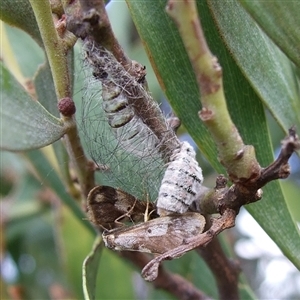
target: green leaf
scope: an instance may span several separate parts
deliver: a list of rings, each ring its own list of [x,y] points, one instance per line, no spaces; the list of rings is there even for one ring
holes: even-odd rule
[[[38,148],[48,145],[61,138],[64,134],[66,130],[61,121],[46,111],[40,103],[31,99],[31,98],[23,88],[1,63],[1,76],[0,89],[2,94],[1,101],[1,127],[2,135],[0,148],[3,149],[13,151],[19,151]]]
[[[3,43],[3,48],[4,62],[13,75],[15,73],[17,67],[19,67],[23,76],[28,78],[32,78],[36,72],[40,64],[43,64],[45,60],[45,54],[43,49],[39,47],[27,33],[17,28],[10,26],[6,24],[3,24],[3,37],[5,34],[8,39],[8,43]],[[16,60],[17,66],[14,66],[14,59]],[[22,47],[19,46],[22,45]]]
[[[299,201],[300,189],[299,178],[298,180],[296,179],[294,183],[292,181],[286,180],[288,181],[283,181],[282,184],[283,190],[289,200],[288,205],[293,216],[296,221],[296,222],[300,223],[300,216]],[[299,177],[299,173],[298,171],[298,175]]]
[[[38,100],[43,106],[49,112],[54,115],[54,116],[59,117],[59,112],[57,106],[57,99],[54,84],[50,67],[48,63],[44,63],[44,64],[40,66],[34,78],[34,84]]]
[[[40,47],[43,47],[43,43],[35,17],[32,9],[30,4],[28,0],[1,0],[1,11],[0,18],[5,22],[12,26],[17,27],[23,30],[29,34],[38,43]]]
[[[86,258],[83,263],[83,269],[82,274],[83,278],[82,283],[83,281],[83,286],[84,296],[86,300],[91,300],[95,299],[96,282],[97,278],[99,264],[102,252],[104,245],[101,237],[97,237],[94,243],[93,248],[91,252]]]
[[[96,237],[96,232],[90,232],[86,226],[82,226],[82,219],[79,219],[71,210],[65,207],[60,211],[63,222],[60,223],[60,229],[62,245],[65,261],[64,266],[64,270],[68,279],[70,283],[70,286],[68,286],[72,291],[73,299],[84,299],[82,284],[82,266],[85,259],[88,253],[90,253],[93,244]],[[84,222],[89,223],[87,219],[85,218]],[[77,242],[80,235],[80,243]]]
[[[300,37],[299,33],[300,29],[300,20],[299,16],[300,6],[300,1],[287,1],[277,0],[269,1],[247,0],[238,0],[256,21],[259,25],[268,35],[297,66],[300,67],[300,54],[299,49],[300,41]]]
[[[291,62],[263,32],[239,4],[235,1],[227,2],[224,6],[224,2],[214,0],[209,2],[212,15],[222,38],[229,51],[245,76],[263,102],[269,109],[277,121],[287,134],[289,128],[293,125],[300,129],[300,104],[299,100],[300,96],[296,78]],[[276,24],[272,28],[277,29]]]
[[[153,66],[164,90],[173,108],[180,119],[209,161],[218,172],[224,172],[217,159],[216,148],[209,134],[204,126],[200,121],[197,113],[200,109],[199,94],[194,74],[181,40],[175,26],[165,12],[166,1],[134,1],[128,0],[127,2],[131,11],[134,21],[148,53],[152,61]],[[213,53],[218,57],[222,67],[225,91],[229,111],[245,142],[255,146],[258,160],[265,167],[273,161],[273,150],[271,144],[262,103],[240,69],[235,62],[223,43],[207,5],[202,1],[197,3],[206,37]],[[263,199],[257,203],[248,206],[248,210],[285,254],[296,266],[300,269],[300,244],[299,233],[289,211],[278,181],[267,185],[264,189]],[[284,104],[288,106],[289,102]]]

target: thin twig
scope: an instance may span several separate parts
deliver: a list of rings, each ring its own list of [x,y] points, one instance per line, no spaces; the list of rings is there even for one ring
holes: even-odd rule
[[[262,170],[261,178],[258,181],[259,188],[263,186],[267,183],[272,180],[281,179],[287,178],[290,173],[290,168],[288,162],[292,154],[300,148],[300,141],[298,136],[296,133],[296,129],[293,125],[293,127],[289,129],[289,134],[282,142],[281,152],[275,161],[266,168]]]
[[[238,287],[238,283],[240,270],[238,262],[232,260],[227,257],[224,252],[221,246],[218,238],[216,237],[205,247],[197,248],[196,250],[201,256],[204,260],[212,272],[215,278],[219,293],[220,300],[233,299],[239,299]]]
[[[105,7],[105,1],[101,0],[77,0],[65,5],[65,9],[68,16],[68,29],[80,38],[84,39],[88,36],[92,38],[95,42],[109,50],[130,74],[131,70],[132,62],[127,56],[113,33],[111,26]]]
[[[38,1],[30,0],[31,5],[33,9],[39,28],[43,41],[45,49],[50,66],[54,82],[57,98],[60,99],[71,96],[71,84],[67,61],[67,53],[70,48],[71,47],[67,46],[64,40],[60,38],[54,25],[50,4],[48,0],[42,0]]]
[[[158,289],[162,289],[168,292],[173,295],[179,299],[184,300],[206,300],[210,299],[209,297],[195,287],[190,282],[178,275],[166,271],[161,265],[158,276],[153,282],[154,287]],[[134,263],[138,268],[142,269],[149,261],[149,256],[143,253],[124,251],[125,252],[120,252],[120,256],[124,257]]]

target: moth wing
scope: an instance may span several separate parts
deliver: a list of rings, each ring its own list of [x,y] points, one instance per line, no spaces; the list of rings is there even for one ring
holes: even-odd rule
[[[130,227],[116,229],[103,234],[103,239],[107,247],[116,250],[136,251],[161,254],[171,249],[173,249],[185,243],[185,240],[203,232],[205,224],[205,218],[201,215],[197,213],[189,213],[191,212],[185,214],[162,217]]]

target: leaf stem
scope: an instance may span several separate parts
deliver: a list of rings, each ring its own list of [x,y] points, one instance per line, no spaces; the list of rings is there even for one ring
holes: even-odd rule
[[[186,49],[195,73],[201,95],[202,110],[199,112],[199,116],[209,129],[215,141],[218,148],[219,160],[225,167],[232,181],[236,182],[252,180],[258,177],[260,173],[260,167],[256,159],[253,145],[244,145],[243,141],[236,127],[232,121],[228,111],[223,88],[222,74],[222,70],[216,58],[210,51],[206,42],[197,13],[196,2],[191,0],[183,1],[179,1],[169,0],[167,8],[167,12],[174,20],[178,28],[181,37]]]
[[[50,3],[48,0],[41,0],[37,1],[33,0],[29,0],[34,12],[38,25],[43,41],[45,49],[49,62],[54,82],[57,98],[58,99],[71,96],[71,86],[69,73],[67,61],[67,52],[69,48],[67,47],[65,42],[59,36],[53,22],[52,13]]]
[[[71,36],[69,32],[63,32],[64,25],[60,24],[60,35],[57,31],[54,25],[50,3],[48,0],[29,0],[34,12],[43,41],[53,78],[57,99],[59,101],[68,97],[71,97],[72,91],[71,79],[68,66],[68,52],[76,40],[73,35]],[[94,171],[84,153],[79,137],[75,120],[73,115],[69,116],[62,116],[66,129],[66,133],[64,140],[66,148],[74,168],[75,168],[82,193],[86,197],[89,191],[94,185]]]

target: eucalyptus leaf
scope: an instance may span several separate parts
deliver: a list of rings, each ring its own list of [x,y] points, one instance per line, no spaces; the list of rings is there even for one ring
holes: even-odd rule
[[[208,132],[199,119],[197,113],[200,109],[199,94],[194,74],[176,27],[165,12],[166,1],[135,1],[127,0],[128,4],[138,31],[148,52],[153,66],[164,90],[174,110],[203,153],[218,172],[223,171],[217,159],[216,148]],[[218,57],[223,70],[223,77],[226,97],[229,111],[245,142],[255,146],[258,160],[265,167],[273,161],[273,153],[264,112],[264,107],[247,79],[236,64],[223,42],[207,4],[203,1],[197,3],[199,13],[201,17],[201,21],[209,46],[214,54]],[[267,185],[264,189],[263,200],[248,206],[249,211],[285,254],[296,266],[300,268],[300,243],[299,232],[293,220],[286,203],[278,181]]]
[[[40,65],[36,74],[34,78],[34,84],[38,100],[48,112],[57,117],[59,117],[59,112],[57,106],[57,99],[54,84],[50,67],[48,63],[47,62],[42,65]]]
[[[42,147],[50,144],[59,139],[65,134],[66,130],[61,120],[48,113],[40,103],[31,99],[31,98],[23,88],[9,72],[1,62],[1,76],[0,89],[2,94],[1,101],[1,130],[2,134],[0,147],[5,150],[18,151],[33,149]]]
[[[45,60],[45,53],[43,49],[36,43],[33,40],[27,33],[15,27],[10,26],[6,24],[3,24],[3,34],[7,34],[6,35],[8,39],[8,43],[3,45],[4,62],[12,74],[16,74],[19,70],[25,78],[32,78],[36,72],[40,64],[43,64]],[[13,65],[15,60],[17,62],[17,66]],[[19,46],[22,45],[22,47]]]
[[[1,0],[1,11],[0,18],[5,22],[12,26],[17,27],[23,30],[29,34],[37,42],[40,47],[43,47],[43,43],[35,17],[31,6],[28,0]]]
[[[276,0],[270,1],[248,0],[239,0],[239,1],[255,20],[259,25],[268,35],[297,66],[300,67],[300,53],[299,49],[300,41],[300,20],[299,16],[300,8],[300,1],[288,1]]]
[[[102,252],[104,245],[101,237],[97,237],[94,243],[93,248],[91,252],[86,258],[83,263],[83,268],[82,273],[83,279],[82,281],[83,285],[83,289],[84,295],[86,300],[91,300],[95,299],[96,289],[96,283],[99,264]]]
[[[59,166],[59,172],[60,176],[64,179],[65,184],[67,185],[73,182],[71,174],[70,175],[69,162],[70,160],[67,152],[62,140],[58,140],[52,144],[53,149]]]
[[[263,32],[254,21],[239,4],[237,1],[230,1],[225,4],[221,1],[211,0],[209,6],[214,20],[224,42],[244,75],[263,102],[269,109],[277,121],[287,134],[289,128],[293,125],[300,129],[300,96],[295,74],[290,61],[278,48]],[[274,23],[272,26],[277,34],[277,27]]]

